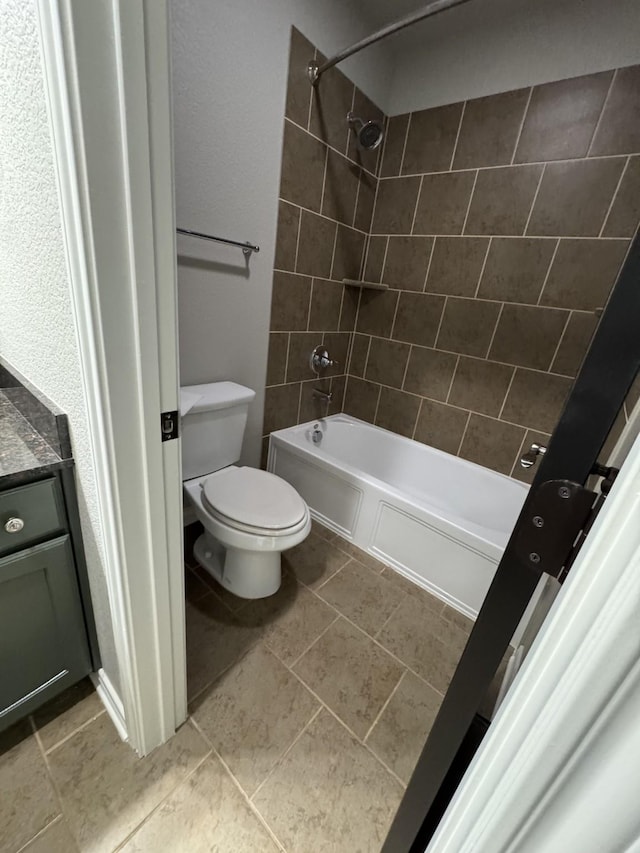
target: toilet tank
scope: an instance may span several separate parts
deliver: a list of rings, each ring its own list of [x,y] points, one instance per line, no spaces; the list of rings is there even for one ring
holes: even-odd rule
[[[249,405],[256,396],[253,390],[235,383],[226,381],[181,387],[181,402],[182,450],[183,480],[205,475],[234,464],[240,458]]]

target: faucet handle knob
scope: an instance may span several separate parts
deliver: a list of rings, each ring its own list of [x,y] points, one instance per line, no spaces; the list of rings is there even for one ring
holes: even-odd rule
[[[547,446],[536,443],[532,443],[530,449],[520,458],[520,466],[527,469],[533,466],[537,460],[538,456],[543,456],[546,452]]]
[[[310,358],[310,367],[318,376],[322,370],[336,366],[340,363],[331,359],[327,350],[321,343],[312,352]]]

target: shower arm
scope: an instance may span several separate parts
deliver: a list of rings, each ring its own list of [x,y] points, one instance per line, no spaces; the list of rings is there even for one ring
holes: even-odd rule
[[[420,21],[461,4],[470,0],[435,0],[421,10],[405,17],[381,29],[340,52],[320,65],[313,60],[309,62],[307,69],[308,76],[311,83],[314,87],[324,72],[363,49],[395,33]]]

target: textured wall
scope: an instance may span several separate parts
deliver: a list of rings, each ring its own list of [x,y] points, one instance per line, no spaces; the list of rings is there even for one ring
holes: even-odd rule
[[[112,681],[118,685],[118,673],[104,573],[104,548],[86,410],[82,389],[78,353],[56,187],[52,147],[50,139],[34,5],[30,0],[0,0],[0,101],[2,108],[0,131],[0,353],[68,414],[77,469],[76,476],[83,532],[103,665]]]
[[[359,292],[342,284],[344,278],[359,278],[374,202],[380,149],[361,153],[345,119],[351,109],[364,120],[385,121],[382,113],[337,67],[324,74],[316,90],[312,90],[304,74],[305,59],[314,55],[315,47],[293,28],[290,54],[276,251],[271,312],[264,432],[266,438],[271,431],[322,416],[327,412],[326,404],[312,398],[313,387],[331,390],[333,397],[328,413],[342,411],[346,368]],[[340,363],[320,381],[311,371],[308,358],[314,347],[323,342],[331,357]]]
[[[508,474],[525,478],[516,462],[525,446],[536,440],[546,440],[553,428],[597,322],[595,311],[604,305],[640,217],[640,115],[634,107],[640,99],[640,66],[635,66],[392,117],[389,123],[364,278],[389,284],[387,292],[363,293],[358,311],[344,410],[384,427]]]

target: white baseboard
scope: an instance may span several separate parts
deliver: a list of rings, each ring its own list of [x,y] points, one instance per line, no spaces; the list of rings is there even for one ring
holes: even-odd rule
[[[123,705],[119,696],[108,676],[102,668],[96,673],[94,672],[90,674],[91,679],[101,700],[119,735],[124,742],[128,742],[128,734],[126,725]]]

